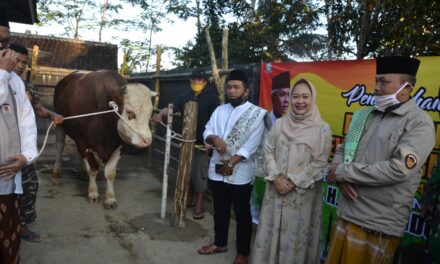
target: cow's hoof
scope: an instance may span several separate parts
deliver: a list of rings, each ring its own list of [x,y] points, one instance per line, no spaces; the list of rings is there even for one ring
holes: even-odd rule
[[[62,185],[62,182],[60,178],[56,178],[52,177],[52,183],[54,186],[58,186]]]
[[[92,193],[91,195],[89,192],[88,198],[88,202],[91,203],[98,203],[99,201],[99,199],[98,194]]]
[[[112,210],[117,209],[117,204],[116,200],[112,199],[114,200],[108,200],[104,202],[104,208],[107,209]]]

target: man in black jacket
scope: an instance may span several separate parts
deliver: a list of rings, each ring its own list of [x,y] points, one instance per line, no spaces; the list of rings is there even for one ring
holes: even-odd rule
[[[194,70],[191,74],[190,80],[191,90],[182,93],[173,103],[175,109],[179,112],[183,114],[185,104],[190,101],[195,101],[198,105],[197,123],[195,149],[193,157],[191,176],[191,189],[190,193],[195,193],[195,204],[192,203],[192,195],[189,196],[188,206],[195,206],[193,217],[196,220],[204,218],[203,195],[207,188],[209,158],[204,151],[204,146],[203,133],[205,129],[205,126],[214,111],[220,104],[220,102],[217,90],[212,86],[208,84],[208,78],[204,72],[200,70]],[[168,113],[168,108],[163,108],[157,115],[153,116],[152,120],[157,123],[163,119]]]

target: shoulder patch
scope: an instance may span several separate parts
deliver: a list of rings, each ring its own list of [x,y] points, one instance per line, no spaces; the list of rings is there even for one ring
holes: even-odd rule
[[[416,156],[412,154],[409,154],[405,156],[405,164],[408,169],[412,169],[416,166],[418,161],[417,162],[417,158]]]

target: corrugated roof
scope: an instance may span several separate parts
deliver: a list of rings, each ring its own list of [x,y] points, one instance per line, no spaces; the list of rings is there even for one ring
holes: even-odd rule
[[[15,43],[22,45],[30,49],[35,45],[39,46],[39,50],[52,53],[53,55],[47,58],[42,58],[38,60],[38,65],[56,68],[73,69],[94,71],[95,70],[104,69],[117,70],[117,54],[118,52],[117,45],[95,42],[78,40],[48,36],[11,32],[11,40]]]

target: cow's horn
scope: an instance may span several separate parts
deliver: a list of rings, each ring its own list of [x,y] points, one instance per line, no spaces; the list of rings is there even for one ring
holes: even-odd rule
[[[151,91],[150,89],[150,96],[153,97],[154,97],[159,95],[160,94],[154,91]]]

